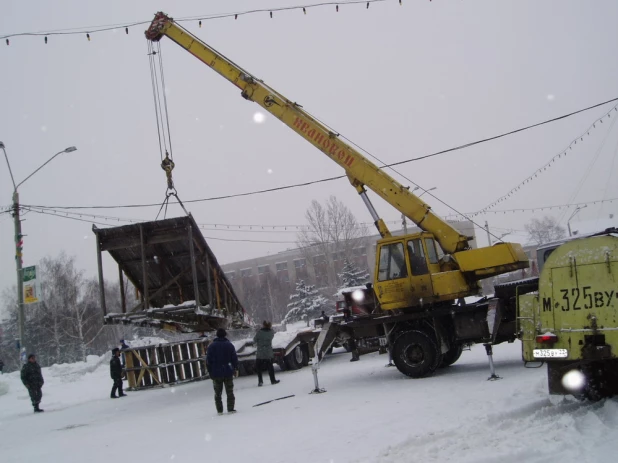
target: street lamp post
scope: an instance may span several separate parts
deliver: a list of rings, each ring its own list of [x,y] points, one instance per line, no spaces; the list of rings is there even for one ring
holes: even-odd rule
[[[587,207],[587,205],[582,205],[584,206],[578,206],[571,215],[567,221],[567,225],[569,236],[570,237],[572,237],[572,233],[570,225],[570,220],[582,209]]]
[[[15,235],[15,254],[17,278],[18,304],[18,326],[20,350],[25,350],[24,317],[23,278],[22,275],[22,249],[23,245],[20,215],[19,197],[18,188],[25,182],[60,154],[76,151],[77,148],[73,146],[67,148],[57,153],[19,183],[16,185],[14,179],[6,151],[4,143],[0,141],[0,147],[3,151],[11,177],[14,188],[12,199],[13,203],[12,207],[13,211]]]

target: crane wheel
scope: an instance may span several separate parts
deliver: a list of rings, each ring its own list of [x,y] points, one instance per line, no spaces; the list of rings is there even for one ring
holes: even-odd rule
[[[395,341],[393,348],[393,360],[398,370],[409,377],[415,378],[419,378],[431,375],[442,361],[442,356],[439,351],[434,340],[426,332],[414,330],[401,334]]]
[[[441,368],[447,367],[453,364],[459,359],[462,354],[463,350],[463,345],[459,344],[453,344],[447,352],[442,355],[442,361],[440,365],[440,369]]]

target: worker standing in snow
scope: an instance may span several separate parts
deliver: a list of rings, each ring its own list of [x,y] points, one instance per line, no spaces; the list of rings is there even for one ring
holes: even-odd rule
[[[254,337],[254,341],[257,347],[256,358],[256,369],[258,377],[258,386],[263,386],[262,375],[263,369],[267,369],[269,374],[270,380],[273,385],[278,383],[281,381],[275,379],[274,369],[272,359],[273,361],[274,355],[272,345],[272,341],[274,337],[274,332],[272,329],[272,324],[267,321],[263,321],[263,326],[256,334]]]
[[[30,354],[27,359],[27,361],[22,368],[21,373],[21,380],[28,390],[34,410],[34,412],[44,412],[39,407],[42,397],[42,387],[44,384],[44,380],[41,372],[41,368],[37,362],[35,354]]]
[[[222,395],[223,387],[225,386],[228,413],[235,413],[235,402],[233,378],[238,375],[238,360],[236,350],[234,346],[226,337],[227,334],[224,328],[219,328],[216,333],[216,337],[209,346],[207,352],[207,368],[209,375],[213,382],[215,404],[219,416],[223,413]]]
[[[111,392],[110,398],[114,399],[120,397],[127,396],[123,393],[122,372],[122,367],[120,359],[120,349],[115,347],[112,351],[112,357],[110,361],[110,375],[113,381],[113,386]],[[116,391],[118,391],[118,396],[116,395]]]

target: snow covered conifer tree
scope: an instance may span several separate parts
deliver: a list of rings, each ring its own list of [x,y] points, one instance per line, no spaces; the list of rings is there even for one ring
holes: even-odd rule
[[[306,285],[303,279],[296,282],[296,291],[290,297],[290,302],[287,306],[289,310],[283,320],[283,324],[292,323],[298,321],[305,321],[308,327],[311,319],[317,318],[328,303],[328,300],[317,291],[313,285]]]
[[[338,275],[341,282],[340,289],[355,286],[359,286],[369,282],[369,274],[366,270],[361,270],[353,263],[346,259],[344,262],[344,265],[341,271]]]

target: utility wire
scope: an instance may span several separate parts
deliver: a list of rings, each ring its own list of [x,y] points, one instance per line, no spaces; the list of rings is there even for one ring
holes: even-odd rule
[[[245,15],[263,13],[268,13],[291,10],[302,10],[306,13],[305,9],[327,6],[336,6],[338,12],[338,6],[343,5],[381,3],[389,0],[354,0],[350,1],[326,2],[287,7],[280,7],[249,10],[231,13],[211,14],[196,16],[175,18],[174,22],[183,22],[205,20],[210,20],[234,17],[235,18]],[[23,36],[42,36],[65,35],[82,35],[87,33],[91,34],[123,28],[132,28],[140,25],[151,24],[152,20],[146,20],[137,22],[121,23],[97,26],[85,26],[70,28],[45,31],[16,33],[0,36],[1,39]]]
[[[601,106],[609,103],[618,101],[618,97],[560,116],[487,138],[468,143],[434,153],[381,166],[380,168],[391,167],[425,159],[436,156],[464,149],[472,146],[491,141],[557,121],[567,118],[572,116]],[[346,174],[337,176],[311,181],[266,189],[234,194],[184,201],[186,203],[193,203],[211,201],[241,197],[267,193],[312,185],[336,180],[346,178]],[[129,208],[160,207],[159,203],[146,204],[113,205],[103,206],[99,205],[89,206],[57,206],[29,205],[35,207],[55,209],[110,209]]]

